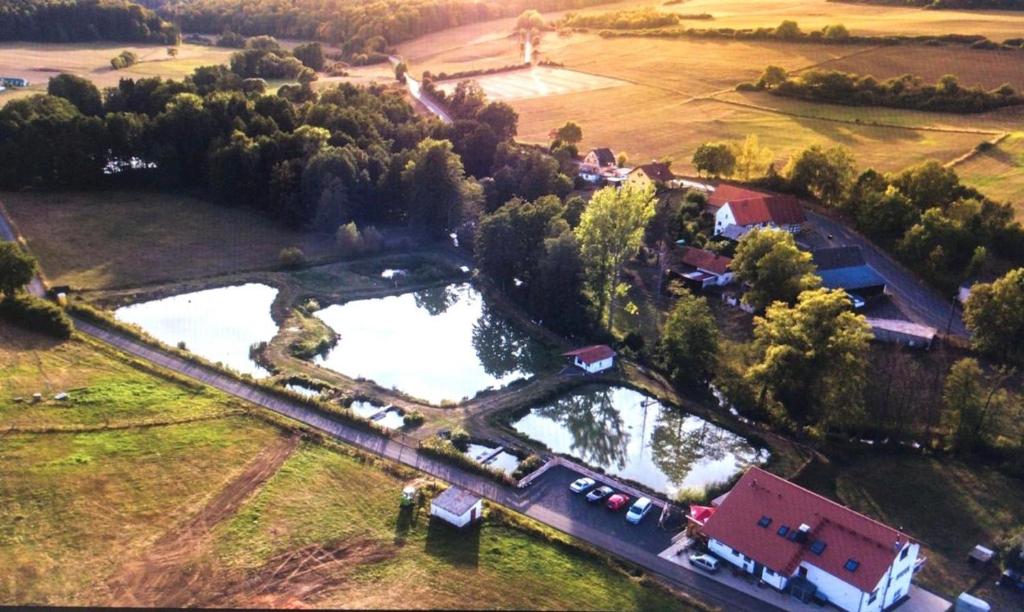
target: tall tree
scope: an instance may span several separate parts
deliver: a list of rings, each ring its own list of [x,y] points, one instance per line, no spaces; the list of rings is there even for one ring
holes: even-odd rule
[[[972,343],[976,349],[1012,365],[1024,365],[1024,268],[1016,268],[992,283],[978,283],[973,286],[964,311],[965,322],[972,335]]]
[[[615,294],[620,290],[619,275],[626,260],[637,252],[643,242],[644,231],[654,212],[655,193],[653,187],[643,189],[628,185],[619,189],[607,187],[596,192],[582,215],[579,226],[575,230],[587,270],[589,287],[596,301],[599,312],[606,317],[608,328],[612,329]]]
[[[743,296],[743,301],[758,311],[762,311],[776,301],[793,304],[802,291],[818,287],[820,283],[810,254],[799,250],[792,235],[781,229],[766,228],[752,230],[741,239],[732,266],[737,280],[748,285],[748,289]]]
[[[479,203],[482,193],[478,184],[465,176],[461,160],[453,151],[451,142],[428,139],[420,142],[402,173],[402,179],[411,222],[435,235],[441,235],[453,229],[458,225],[467,206]]]
[[[735,168],[732,174],[740,180],[748,181],[754,178],[764,176],[774,156],[769,148],[760,146],[757,134],[749,134],[743,143],[738,143],[733,146],[733,152],[735,160]]]
[[[709,175],[713,177],[726,176],[733,174],[736,166],[736,157],[731,147],[724,143],[704,143],[698,147],[693,156],[692,163],[699,173]]]
[[[531,286],[530,310],[547,326],[562,332],[572,334],[587,333],[592,323],[592,319],[585,293],[585,274],[578,241],[572,231],[567,230],[544,241],[544,251],[538,264],[536,277]]]
[[[5,241],[0,243],[0,291],[8,298],[13,298],[24,286],[30,282],[36,271],[36,261],[19,247],[17,243]]]
[[[47,94],[63,98],[74,104],[83,115],[97,116],[103,113],[103,106],[102,99],[99,89],[89,80],[76,75],[62,73],[50,79],[47,88]]]
[[[685,291],[675,305],[665,325],[658,349],[660,360],[676,385],[691,386],[704,382],[712,371],[716,360],[718,347],[718,328],[705,298]]]
[[[823,203],[829,206],[837,205],[843,201],[844,197],[853,184],[855,172],[854,160],[848,151],[841,147],[825,149],[819,145],[812,145],[792,158],[784,171],[792,187],[815,196]]]
[[[760,391],[762,401],[779,403],[789,418],[799,423],[812,423],[827,429],[856,423],[861,416],[868,346],[871,338],[870,328],[864,317],[852,312],[849,297],[841,290],[815,289],[801,293],[795,306],[777,302],[769,306],[765,316],[755,318],[754,341],[757,357],[756,362],[745,375]]]
[[[943,387],[943,424],[947,431],[947,444],[950,449],[962,453],[970,453],[986,440],[995,429],[997,416],[1007,399],[1001,388],[1006,379],[1006,373],[1001,371],[994,377],[987,377],[977,361],[972,358],[963,358],[956,362],[950,370]]]
[[[574,122],[569,121],[555,131],[555,140],[567,144],[576,145],[583,140],[583,132],[581,127]]]

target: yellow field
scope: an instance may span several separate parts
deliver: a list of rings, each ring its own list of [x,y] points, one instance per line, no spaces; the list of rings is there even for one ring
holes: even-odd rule
[[[978,50],[949,47],[901,46],[879,48],[826,63],[821,67],[860,74],[868,74],[882,79],[908,74],[919,75],[929,82],[933,82],[946,74],[954,74],[963,86],[979,86],[991,89],[1008,83],[1019,91],[1024,90],[1024,51],[1004,51]]]
[[[958,173],[966,182],[992,197],[1014,203],[1016,207],[1018,218],[1024,218],[1024,132],[1015,132],[993,149],[977,154],[955,168]]]
[[[479,84],[490,100],[501,101],[512,101],[593,91],[627,85],[626,82],[616,79],[557,68],[545,67],[533,67],[535,68],[481,76],[472,79]],[[452,93],[459,81],[447,81],[439,84],[440,88],[447,93]]]
[[[177,58],[168,57],[166,46],[138,46],[109,43],[88,43],[60,44],[19,42],[15,43],[0,43],[0,75],[28,78],[32,86],[24,90],[9,90],[0,94],[0,103],[15,96],[45,91],[49,78],[63,72],[74,74],[90,79],[100,88],[116,86],[121,78],[158,77],[180,79],[189,74],[198,66],[226,63],[233,49],[187,44],[179,45]],[[125,49],[138,54],[139,63],[119,71],[111,69],[110,60]]]

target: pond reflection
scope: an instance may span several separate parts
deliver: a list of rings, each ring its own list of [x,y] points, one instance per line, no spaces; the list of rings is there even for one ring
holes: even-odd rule
[[[674,496],[684,489],[699,489],[730,478],[751,463],[761,463],[768,459],[768,451],[755,449],[746,439],[697,417],[663,405],[648,396],[626,388],[589,386],[546,405],[533,408],[512,425],[516,430],[546,445],[554,451],[571,455],[608,473],[641,483],[653,489]]]
[[[370,379],[385,387],[393,387],[416,397],[436,403],[446,400],[458,401],[484,389],[501,387],[516,379],[528,377],[550,365],[552,357],[544,347],[489,308],[482,295],[466,282],[377,299],[359,300],[328,307],[315,314],[340,335],[339,344],[325,356],[317,358],[317,363],[346,375]]]

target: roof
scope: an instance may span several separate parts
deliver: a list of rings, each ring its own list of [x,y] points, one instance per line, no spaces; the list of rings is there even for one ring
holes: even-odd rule
[[[711,194],[708,198],[708,204],[715,207],[719,207],[727,203],[738,200],[750,199],[768,195],[760,192],[728,184],[720,184]]]
[[[721,275],[728,272],[732,259],[712,252],[707,250],[690,247],[683,247],[680,261],[683,263],[698,269]]]
[[[647,164],[641,165],[634,169],[634,173],[641,171],[653,181],[665,183],[673,180],[677,177],[673,174],[668,163],[655,162]]]
[[[818,249],[812,252],[813,260],[819,271],[832,269],[852,267],[865,265],[865,261],[860,247],[856,246],[843,246]]]
[[[727,202],[738,225],[754,225],[768,222],[780,225],[802,224],[807,220],[802,208],[795,197],[787,195],[759,195],[755,197]]]
[[[616,352],[607,345],[592,345],[564,353],[563,356],[570,357],[577,357],[584,363],[591,364],[606,360],[615,356]]]
[[[730,240],[738,242],[749,230],[749,228],[738,225],[729,225],[722,230],[719,235]]]
[[[616,165],[616,158],[614,152],[609,148],[597,148],[590,151],[597,157],[599,163],[601,166],[610,165]]]
[[[482,499],[465,490],[455,486],[451,486],[431,501],[432,505],[436,506],[456,516],[460,516],[466,513]]]
[[[883,287],[887,284],[885,280],[869,265],[865,264],[860,266],[835,269],[819,270],[818,274],[821,278],[824,287],[830,289],[842,289],[853,291],[861,289]]]
[[[913,540],[905,534],[759,468],[751,467],[741,478],[702,529],[707,535],[748,556],[777,572],[790,577],[802,562],[815,566],[866,593],[874,590],[903,547]],[[782,525],[798,532],[801,525],[809,526],[809,534],[802,542],[778,535]],[[823,542],[825,546],[818,555],[811,550],[814,542]],[[850,559],[859,562],[854,572],[844,568]]]
[[[873,318],[869,317],[866,319],[873,331],[875,329],[898,333],[929,339],[933,339],[937,332],[936,328],[903,320],[893,319]]]

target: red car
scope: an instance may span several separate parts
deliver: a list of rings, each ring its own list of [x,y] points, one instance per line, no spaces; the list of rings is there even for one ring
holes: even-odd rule
[[[619,493],[621,494],[616,494],[609,497],[606,507],[610,510],[617,511],[624,509],[629,503],[630,499],[627,495]]]

